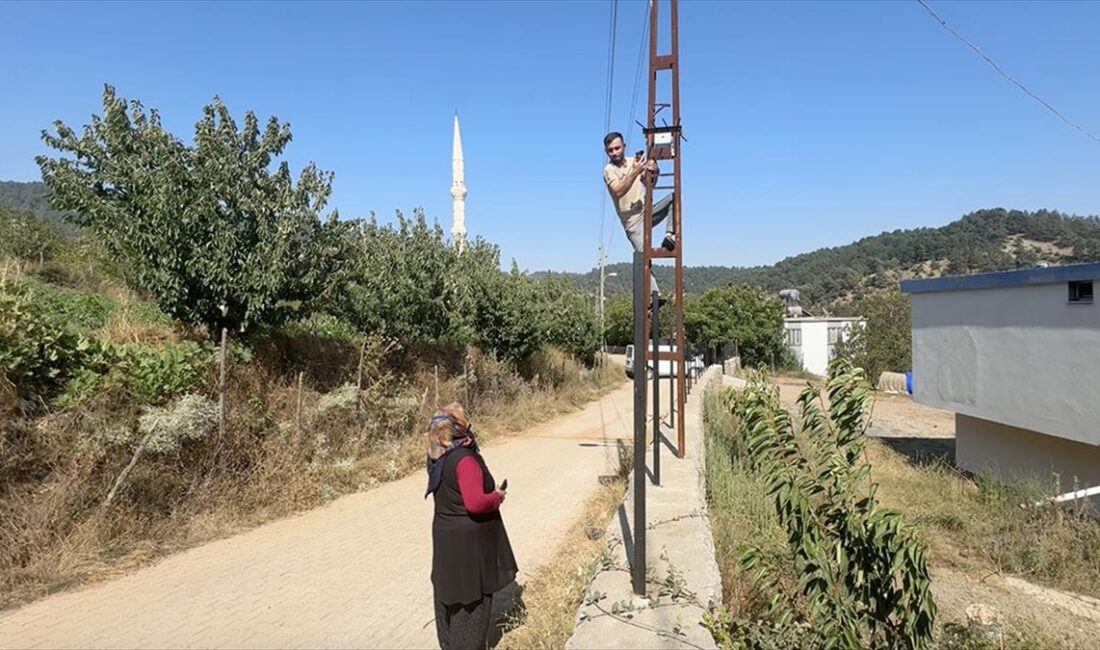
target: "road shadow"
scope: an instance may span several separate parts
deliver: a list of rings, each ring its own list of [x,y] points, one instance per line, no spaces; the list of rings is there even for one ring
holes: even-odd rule
[[[633,572],[634,542],[632,532],[628,520],[624,502],[620,504],[617,510],[617,516],[619,521],[621,533],[628,564]]]
[[[664,435],[663,430],[660,434],[660,439],[662,444],[667,450],[670,453],[675,457],[678,453],[676,448],[668,437]]]

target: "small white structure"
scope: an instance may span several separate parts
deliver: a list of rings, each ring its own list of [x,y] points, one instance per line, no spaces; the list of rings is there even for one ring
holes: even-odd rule
[[[822,376],[827,374],[828,365],[833,357],[835,344],[846,340],[850,337],[853,325],[863,326],[866,322],[861,318],[844,318],[790,317],[784,319],[786,334],[786,344],[805,371]]]
[[[1057,474],[1063,491],[1074,490],[1075,476],[1080,488],[1100,483],[1100,308],[1093,301],[1093,286],[1100,281],[1100,263],[1094,263],[902,282],[901,290],[911,295],[914,400],[956,412],[956,465],[973,472],[993,472],[1005,481],[1029,475],[1049,486]]]

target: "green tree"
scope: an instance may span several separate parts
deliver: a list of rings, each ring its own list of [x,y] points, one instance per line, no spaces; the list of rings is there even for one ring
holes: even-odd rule
[[[709,289],[699,296],[688,300],[685,305],[685,330],[690,345],[695,348],[733,341],[737,344],[743,364],[747,366],[783,361],[788,353],[784,343],[783,306],[776,297],[766,295],[754,286],[730,285]]]
[[[591,364],[600,345],[599,326],[592,296],[580,290],[573,284],[563,279],[551,278],[541,278],[534,281],[534,290],[540,326],[540,337],[545,344],[557,347],[571,354],[584,363]]]
[[[345,247],[347,257],[342,280],[334,284],[334,293],[325,301],[331,304],[336,315],[365,332],[376,333],[406,341],[437,341],[451,339],[452,328],[447,279],[456,265],[455,250],[445,242],[439,223],[429,226],[422,211],[416,210],[411,220],[398,213],[396,225],[381,225],[373,218],[351,224],[350,244]]]
[[[493,352],[500,358],[511,360],[521,360],[543,347],[544,339],[540,334],[538,316],[533,307],[536,297],[531,279],[519,269],[518,265],[513,261],[511,272],[497,274],[486,282],[478,296],[474,320],[477,333],[477,342],[480,346]]]
[[[241,130],[219,98],[207,105],[195,127],[193,145],[185,144],[163,128],[157,111],[117,96],[113,87],[104,86],[102,116],[94,116],[79,134],[59,120],[54,124],[56,133],[42,132],[45,143],[62,154],[58,159],[40,155],[36,160],[51,191],[50,201],[77,225],[91,229],[123,267],[129,283],[150,293],[163,311],[177,319],[205,326],[212,335],[221,327],[244,330],[260,325],[277,325],[292,317],[309,315],[331,276],[336,277],[340,261],[339,234],[343,227],[333,212],[324,223],[318,218],[330,195],[332,176],[309,163],[294,182],[286,161],[271,169],[291,139],[290,125],[272,116],[263,127],[253,112],[247,112]]]
[[[605,310],[605,331],[609,345],[623,346],[633,344],[633,322],[634,316],[632,295],[628,294],[618,296],[608,300],[608,304]],[[675,305],[670,302],[659,310],[659,336],[663,338],[673,338],[675,333]],[[647,341],[649,337],[648,331],[646,335]]]
[[[864,369],[868,377],[875,381],[883,371],[901,372],[911,369],[911,317],[909,296],[895,290],[868,295],[853,306],[853,312],[865,317],[865,326],[854,327],[848,340],[838,344],[834,351],[837,357],[847,359],[855,365]]]
[[[623,294],[607,300],[604,311],[605,335],[607,344],[613,346],[625,346],[633,343],[633,300],[631,294]]]

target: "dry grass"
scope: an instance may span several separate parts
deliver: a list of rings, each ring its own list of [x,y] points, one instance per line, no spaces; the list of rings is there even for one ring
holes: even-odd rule
[[[586,502],[582,516],[567,530],[564,542],[559,548],[552,559],[541,568],[525,583],[523,593],[524,611],[511,623],[497,647],[505,650],[534,649],[555,649],[564,647],[574,629],[577,612],[605,545],[602,535],[614,511],[622,502],[626,492],[630,461],[621,459],[620,473],[615,480],[601,485],[599,491]],[[601,535],[594,540],[587,534],[591,530],[599,531]]]
[[[34,420],[9,418],[0,419],[0,610],[73,586],[110,578],[175,552],[317,506],[337,497],[422,470],[424,448],[421,427],[435,407],[435,374],[409,374],[394,370],[417,365],[433,367],[434,363],[380,348],[369,350],[361,413],[356,415],[354,395],[342,404],[334,388],[353,380],[359,352],[352,346],[341,360],[337,351],[301,350],[301,358],[326,360],[315,376],[307,373],[302,395],[302,425],[298,425],[297,365],[275,349],[230,369],[228,426],[224,438],[213,432],[170,453],[144,455],[109,508],[100,503],[133,453],[141,407],[121,391],[97,394],[74,409]],[[577,408],[623,382],[621,369],[588,370],[550,354],[560,379],[557,383],[524,380],[506,366],[489,359],[479,360],[477,382],[472,382],[472,419],[483,442]],[[440,373],[439,404],[466,397],[463,378]]]
[[[873,468],[872,477],[880,486],[879,496],[883,504],[905,513],[908,521],[918,529],[931,548],[934,564],[983,575],[994,573],[1014,574],[1044,585],[1096,597],[1100,596],[1100,523],[1080,509],[1085,503],[1075,506],[1024,507],[1049,493],[1042,486],[1031,484],[1008,486],[991,479],[966,475],[944,460],[924,458],[913,460],[890,448],[887,440],[871,440],[866,451]]]
[[[1073,598],[1051,592],[1040,600],[997,579],[1003,575],[1016,575],[1032,583],[1095,596],[1100,585],[1100,522],[1066,507],[1024,508],[1046,492],[1039,485],[1008,486],[986,478],[967,476],[944,460],[925,457],[911,458],[891,448],[887,440],[870,440],[866,452],[873,468],[871,477],[880,485],[878,496],[883,506],[901,511],[929,547],[929,559],[939,611],[937,623],[939,644],[946,648],[1046,648],[1081,647],[1092,634],[1066,607],[1052,603]],[[967,626],[966,607],[978,602],[992,607],[999,619],[1004,643],[994,644]]]
[[[179,341],[180,339],[168,318],[150,318],[153,306],[136,298],[129,290],[115,288],[114,291],[104,292],[116,302],[116,308],[107,324],[95,332],[96,337],[107,343],[140,343],[153,344]]]
[[[777,520],[763,479],[748,470],[739,457],[731,452],[736,444],[733,437],[735,423],[731,415],[722,409],[713,390],[704,397],[704,413],[706,460],[706,484],[709,512],[717,562],[722,579],[724,603],[735,617],[750,620],[763,616],[768,607],[768,595],[757,587],[751,572],[744,570],[739,561],[742,546],[751,540],[770,561],[769,565],[789,570],[781,576],[785,584],[794,584],[797,578],[789,569],[792,565],[784,533]]]

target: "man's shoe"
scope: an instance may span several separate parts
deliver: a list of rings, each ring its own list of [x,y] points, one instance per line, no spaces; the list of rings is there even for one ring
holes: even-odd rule
[[[676,244],[676,236],[672,233],[666,234],[662,243],[662,247],[669,251],[674,251]]]

